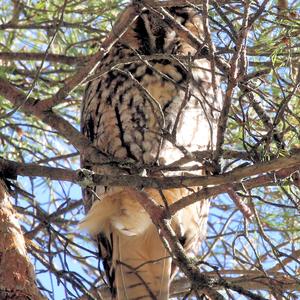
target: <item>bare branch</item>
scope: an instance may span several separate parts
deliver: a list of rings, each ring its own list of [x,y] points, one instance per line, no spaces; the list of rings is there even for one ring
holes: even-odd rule
[[[46,57],[45,58],[45,53],[41,53],[21,52],[0,52],[0,60],[7,61],[21,60],[40,61],[44,59],[47,61],[57,63],[63,63],[69,65],[74,65],[81,64],[89,59],[89,57],[87,56],[74,57],[65,55],[48,53]]]
[[[116,176],[112,175],[93,174],[91,185],[125,186],[138,187],[149,187],[161,189],[161,188],[166,189],[190,186],[200,186],[205,187],[211,185],[218,185],[231,184],[240,181],[245,178],[279,170],[298,167],[300,163],[300,153],[298,152],[288,157],[280,158],[265,162],[257,163],[254,165],[237,168],[221,175],[209,176],[197,176],[193,175],[187,176],[157,177],[146,177],[135,175],[120,175]],[[83,178],[84,175],[80,172],[65,169],[46,167],[35,164],[24,164],[1,159],[0,158],[1,173],[7,176],[15,178],[17,175],[26,176],[38,176],[47,177],[56,180],[76,181],[80,182]]]

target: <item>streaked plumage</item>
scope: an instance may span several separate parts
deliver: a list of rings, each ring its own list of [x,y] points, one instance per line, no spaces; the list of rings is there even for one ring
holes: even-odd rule
[[[178,60],[178,56],[194,55],[197,51],[178,36],[165,22],[152,12],[145,10],[103,60],[96,71],[126,58],[131,59],[144,55],[165,54],[164,58],[151,59],[146,62],[140,61],[117,65],[111,71],[89,83],[83,101],[81,122],[82,132],[102,151],[118,159],[135,161],[139,168],[170,164],[183,156],[182,149],[189,151],[213,149],[218,113],[221,103],[220,93],[215,94],[211,86],[210,63],[205,59],[195,60],[189,65]],[[112,295],[118,299],[167,299],[172,269],[171,260],[159,237],[158,233],[147,214],[136,200],[136,190],[130,188],[97,186],[96,190],[97,198],[88,190],[83,194],[88,214],[80,226],[88,228],[93,236],[98,236],[99,247],[108,279],[111,286]],[[205,236],[209,201],[205,200],[185,208],[172,218],[172,225],[184,247],[193,250]],[[187,7],[176,7],[168,9],[170,13],[182,24],[198,37],[203,38],[202,22],[199,12]],[[164,190],[163,195],[169,204],[192,192],[187,189]],[[104,166],[90,164],[88,157],[82,157],[82,166],[100,173],[107,172]],[[160,204],[165,205],[160,192],[154,189],[145,189],[147,193]],[[160,176],[184,173],[178,171],[168,172],[160,172],[151,175]],[[174,136],[176,131],[176,146],[168,140],[168,136]],[[120,171],[116,170],[115,174],[122,173],[127,175],[130,171]],[[187,85],[192,96],[188,98],[186,91]],[[196,173],[203,173],[200,168]]]

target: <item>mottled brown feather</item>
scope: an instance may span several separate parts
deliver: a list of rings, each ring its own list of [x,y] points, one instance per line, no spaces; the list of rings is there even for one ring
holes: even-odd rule
[[[176,143],[188,151],[213,149],[215,143],[216,125],[222,100],[220,92],[214,93],[211,83],[210,63],[206,59],[194,60],[191,67],[178,62],[172,58],[149,60],[150,66],[141,61],[128,64],[123,64],[91,82],[87,87],[82,106],[81,127],[83,132],[101,151],[117,158],[136,162],[141,168],[156,165],[169,164],[181,158],[183,154],[175,145],[166,139],[165,131],[171,134],[176,123]],[[107,275],[111,284],[112,295],[117,299],[168,299],[170,281],[172,276],[171,259],[161,241],[157,230],[144,210],[137,201],[137,192],[131,188],[98,186],[95,191],[97,198],[88,189],[84,193],[84,199],[88,214],[80,226],[88,228],[92,236],[102,235],[98,240]],[[137,52],[141,55],[150,55],[160,53],[168,55],[192,55],[197,52],[171,28],[154,14],[148,11],[144,11],[102,61],[96,71],[118,60],[135,56]],[[183,209],[172,218],[171,225],[187,250],[197,251],[200,241],[205,238],[209,201],[205,200]],[[173,16],[199,38],[203,40],[202,20],[198,12],[191,8],[183,7],[168,10]],[[170,204],[191,193],[192,189],[183,188],[162,191],[166,201]],[[165,205],[160,192],[154,189],[144,189],[146,193],[159,204]],[[82,165],[100,173],[107,172],[103,167],[90,164],[87,157],[82,157]],[[182,172],[162,172],[160,176],[182,175]],[[190,98],[186,99],[186,89],[187,85],[192,93]],[[114,174],[128,174],[128,170],[120,171],[115,170]],[[203,174],[200,163],[199,170],[195,174]]]

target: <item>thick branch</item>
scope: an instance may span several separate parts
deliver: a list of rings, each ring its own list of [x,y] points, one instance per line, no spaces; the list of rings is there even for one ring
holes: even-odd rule
[[[91,185],[125,186],[136,187],[149,187],[161,189],[161,188],[166,189],[184,187],[203,186],[231,184],[240,181],[245,178],[279,170],[292,168],[295,172],[300,164],[300,153],[298,150],[297,153],[293,154],[289,157],[279,158],[266,162],[256,163],[255,165],[238,168],[221,175],[207,176],[197,176],[193,175],[187,176],[157,177],[145,177],[137,175],[119,175],[117,176],[111,175],[93,174]],[[66,169],[47,167],[34,164],[24,164],[2,159],[0,159],[0,172],[9,177],[14,178],[18,175],[25,176],[36,176],[47,177],[53,180],[78,181],[82,180],[82,175],[75,171]],[[257,181],[257,178],[252,179]],[[270,183],[270,178],[268,175],[269,181]]]
[[[73,64],[78,64],[88,60],[90,58],[88,57],[81,56],[77,57],[74,57],[65,55],[57,54],[50,54],[52,53],[47,54],[46,59],[45,57],[45,53],[41,53],[19,52],[0,52],[0,60],[14,61],[15,60],[22,60],[39,61],[43,60],[56,63],[62,63],[70,65]]]
[[[256,163],[255,165],[237,168],[232,171],[220,175],[210,176],[196,176],[192,175],[188,176],[176,176],[160,178],[154,177],[145,177],[134,175],[125,175],[116,177],[107,175],[101,175],[95,174],[93,178],[95,185],[122,186],[133,186],[142,187],[163,188],[167,189],[171,188],[199,186],[205,186],[223,184],[232,183],[240,181],[246,177],[255,176],[264,173],[292,167],[300,165],[300,153],[296,153],[288,157],[275,159],[268,162]]]

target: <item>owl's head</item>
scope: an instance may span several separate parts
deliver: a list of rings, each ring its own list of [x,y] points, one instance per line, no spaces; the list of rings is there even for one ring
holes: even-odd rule
[[[145,55],[149,55],[157,53],[182,54],[189,52],[194,53],[196,50],[189,46],[186,41],[179,37],[171,26],[166,21],[162,15],[150,10],[144,10],[121,40],[123,43]],[[199,11],[190,7],[172,7],[166,9],[179,23],[189,29],[193,34],[199,38],[203,37],[202,20]]]

